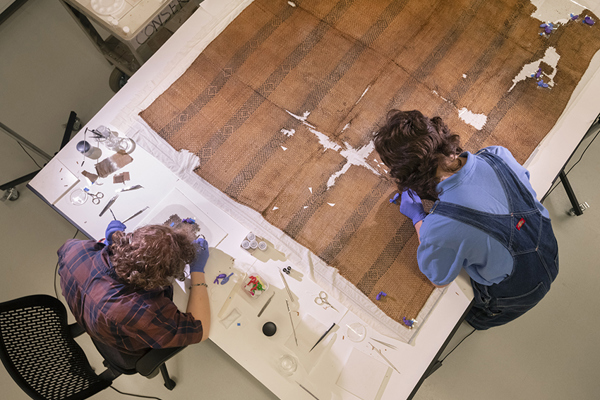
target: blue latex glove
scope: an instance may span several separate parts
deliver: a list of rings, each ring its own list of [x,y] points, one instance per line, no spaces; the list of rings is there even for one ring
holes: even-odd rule
[[[401,196],[400,212],[412,220],[413,224],[414,225],[423,220],[427,215],[424,210],[420,197],[413,191],[409,189],[403,192]],[[410,193],[415,199],[411,198]]]
[[[105,233],[105,239],[104,243],[108,246],[112,244],[112,236],[115,232],[119,231],[123,231],[127,228],[126,227],[123,223],[117,220],[114,220],[109,223]]]
[[[194,260],[190,264],[190,272],[200,272],[204,273],[204,269],[206,265],[209,255],[208,242],[203,238],[198,238],[192,242],[196,248],[196,256]]]

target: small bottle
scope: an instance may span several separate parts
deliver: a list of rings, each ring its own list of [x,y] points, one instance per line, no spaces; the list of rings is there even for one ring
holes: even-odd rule
[[[267,249],[267,245],[266,242],[262,241],[261,240],[258,244],[258,246],[259,250],[264,251]]]
[[[85,141],[81,141],[77,143],[76,147],[77,151],[78,151],[87,157],[91,157],[93,154],[96,147],[92,146],[89,142]]]
[[[258,247],[258,242],[256,240],[252,240],[251,242],[250,240],[250,248],[254,250],[255,249]]]
[[[243,240],[241,244],[241,247],[246,250],[249,250],[250,248],[250,242],[247,240]]]
[[[256,239],[256,237],[254,233],[250,232],[246,237],[247,240],[251,242],[252,241]]]

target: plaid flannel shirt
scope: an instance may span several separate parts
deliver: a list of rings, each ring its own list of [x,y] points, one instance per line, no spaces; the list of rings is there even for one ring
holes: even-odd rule
[[[58,251],[62,292],[77,322],[95,339],[124,353],[136,355],[145,353],[149,348],[164,348],[185,346],[201,341],[203,333],[202,324],[190,314],[180,312],[172,301],[173,287],[149,291],[135,291],[119,281],[109,259],[108,249],[103,244],[92,241],[68,240]]]

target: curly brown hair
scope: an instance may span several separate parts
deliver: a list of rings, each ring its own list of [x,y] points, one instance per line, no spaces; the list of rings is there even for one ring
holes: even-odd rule
[[[159,225],[148,225],[137,229],[132,233],[126,233],[119,231],[113,234],[112,243],[109,248],[110,252],[110,260],[119,279],[123,282],[130,285],[136,290],[150,290],[169,286],[173,277],[183,279],[185,265],[193,261],[196,254],[196,250],[192,242],[194,238],[190,236],[189,232],[173,229],[167,226]]]
[[[400,192],[411,189],[423,198],[436,199],[439,194],[437,187],[440,179],[436,176],[438,165],[443,171],[454,172],[459,168],[453,166],[455,157],[462,153],[459,136],[450,132],[440,117],[427,118],[419,110],[401,111],[393,109],[388,112],[385,125],[376,132],[374,138],[375,148],[384,164],[390,169],[390,175],[396,183]]]

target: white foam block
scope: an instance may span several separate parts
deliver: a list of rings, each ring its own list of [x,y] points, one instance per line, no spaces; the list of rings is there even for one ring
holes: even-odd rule
[[[193,218],[200,227],[200,232],[208,242],[210,247],[215,247],[228,235],[225,231],[207,215],[203,212],[191,201],[177,189],[172,189],[160,202],[138,225],[138,227],[150,224],[162,224],[175,214],[182,218]]]

